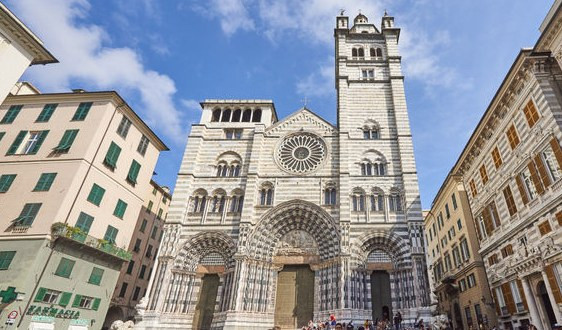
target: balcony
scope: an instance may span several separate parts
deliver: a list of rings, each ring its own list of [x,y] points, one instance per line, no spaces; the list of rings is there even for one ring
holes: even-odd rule
[[[75,243],[79,243],[81,247],[86,247],[117,258],[123,261],[129,261],[132,257],[131,252],[120,248],[109,242],[102,239],[98,239],[83,232],[78,228],[73,227],[60,223],[55,223],[51,228],[51,232],[53,240],[61,239],[68,240]]]

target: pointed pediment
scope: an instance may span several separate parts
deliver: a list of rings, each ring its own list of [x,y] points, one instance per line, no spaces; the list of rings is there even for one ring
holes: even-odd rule
[[[323,135],[333,135],[337,130],[337,128],[307,108],[302,108],[266,129],[265,134],[267,136],[276,135],[280,135],[286,132],[290,132],[299,130],[317,132]]]

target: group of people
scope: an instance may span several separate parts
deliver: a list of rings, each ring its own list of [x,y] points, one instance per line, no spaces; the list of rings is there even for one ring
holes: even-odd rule
[[[398,311],[393,318],[393,323],[387,316],[380,319],[375,319],[374,321],[366,320],[361,324],[356,325],[353,321],[347,322],[337,322],[333,314],[328,321],[319,321],[315,322],[311,320],[309,321],[307,326],[303,326],[301,330],[378,330],[397,330],[418,329],[423,330],[424,328],[423,321],[421,320],[415,324],[414,328],[406,328],[402,327],[402,315]]]

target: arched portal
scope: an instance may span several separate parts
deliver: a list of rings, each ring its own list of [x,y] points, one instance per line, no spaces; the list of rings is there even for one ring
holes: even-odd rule
[[[556,323],[556,318],[547,290],[546,286],[544,282],[545,281],[540,281],[537,285],[537,292],[540,298],[541,303],[542,302],[541,306],[544,313],[549,323],[549,325],[552,325]]]

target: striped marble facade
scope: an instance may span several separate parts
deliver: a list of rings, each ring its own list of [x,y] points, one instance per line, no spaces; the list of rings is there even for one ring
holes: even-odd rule
[[[350,29],[347,16],[337,16],[336,41],[336,84],[338,95],[338,126],[330,124],[305,107],[279,121],[273,103],[267,100],[207,100],[202,103],[203,112],[200,123],[192,126],[165,227],[166,232],[160,249],[159,264],[152,280],[149,299],[141,304],[139,328],[191,328],[202,275],[212,273],[219,274],[221,280],[211,327],[218,329],[265,329],[273,327],[278,273],[287,264],[308,264],[314,273],[314,319],[326,319],[333,313],[340,320],[362,321],[372,318],[371,273],[380,268],[390,274],[392,312],[400,311],[407,324],[427,314],[429,301],[422,233],[423,220],[398,47],[399,29],[394,27],[394,18],[384,15],[380,29],[368,23],[366,16],[359,15]],[[274,158],[278,147],[287,137],[305,133],[318,139],[325,148],[325,156],[313,171],[296,174],[278,165]],[[285,237],[299,231],[314,242],[297,241],[286,253],[282,248]],[[384,172],[379,176],[362,174],[361,165],[368,162],[382,164]],[[336,189],[336,199],[333,204],[325,201],[325,189]],[[353,56],[353,47],[363,47],[367,52],[364,57]],[[377,130],[377,139],[364,139],[366,129]],[[381,257],[383,262],[368,261],[373,252]],[[371,203],[371,196],[383,199],[375,208]],[[373,70],[373,77],[363,78],[363,70]],[[262,195],[270,189],[271,195]]]

